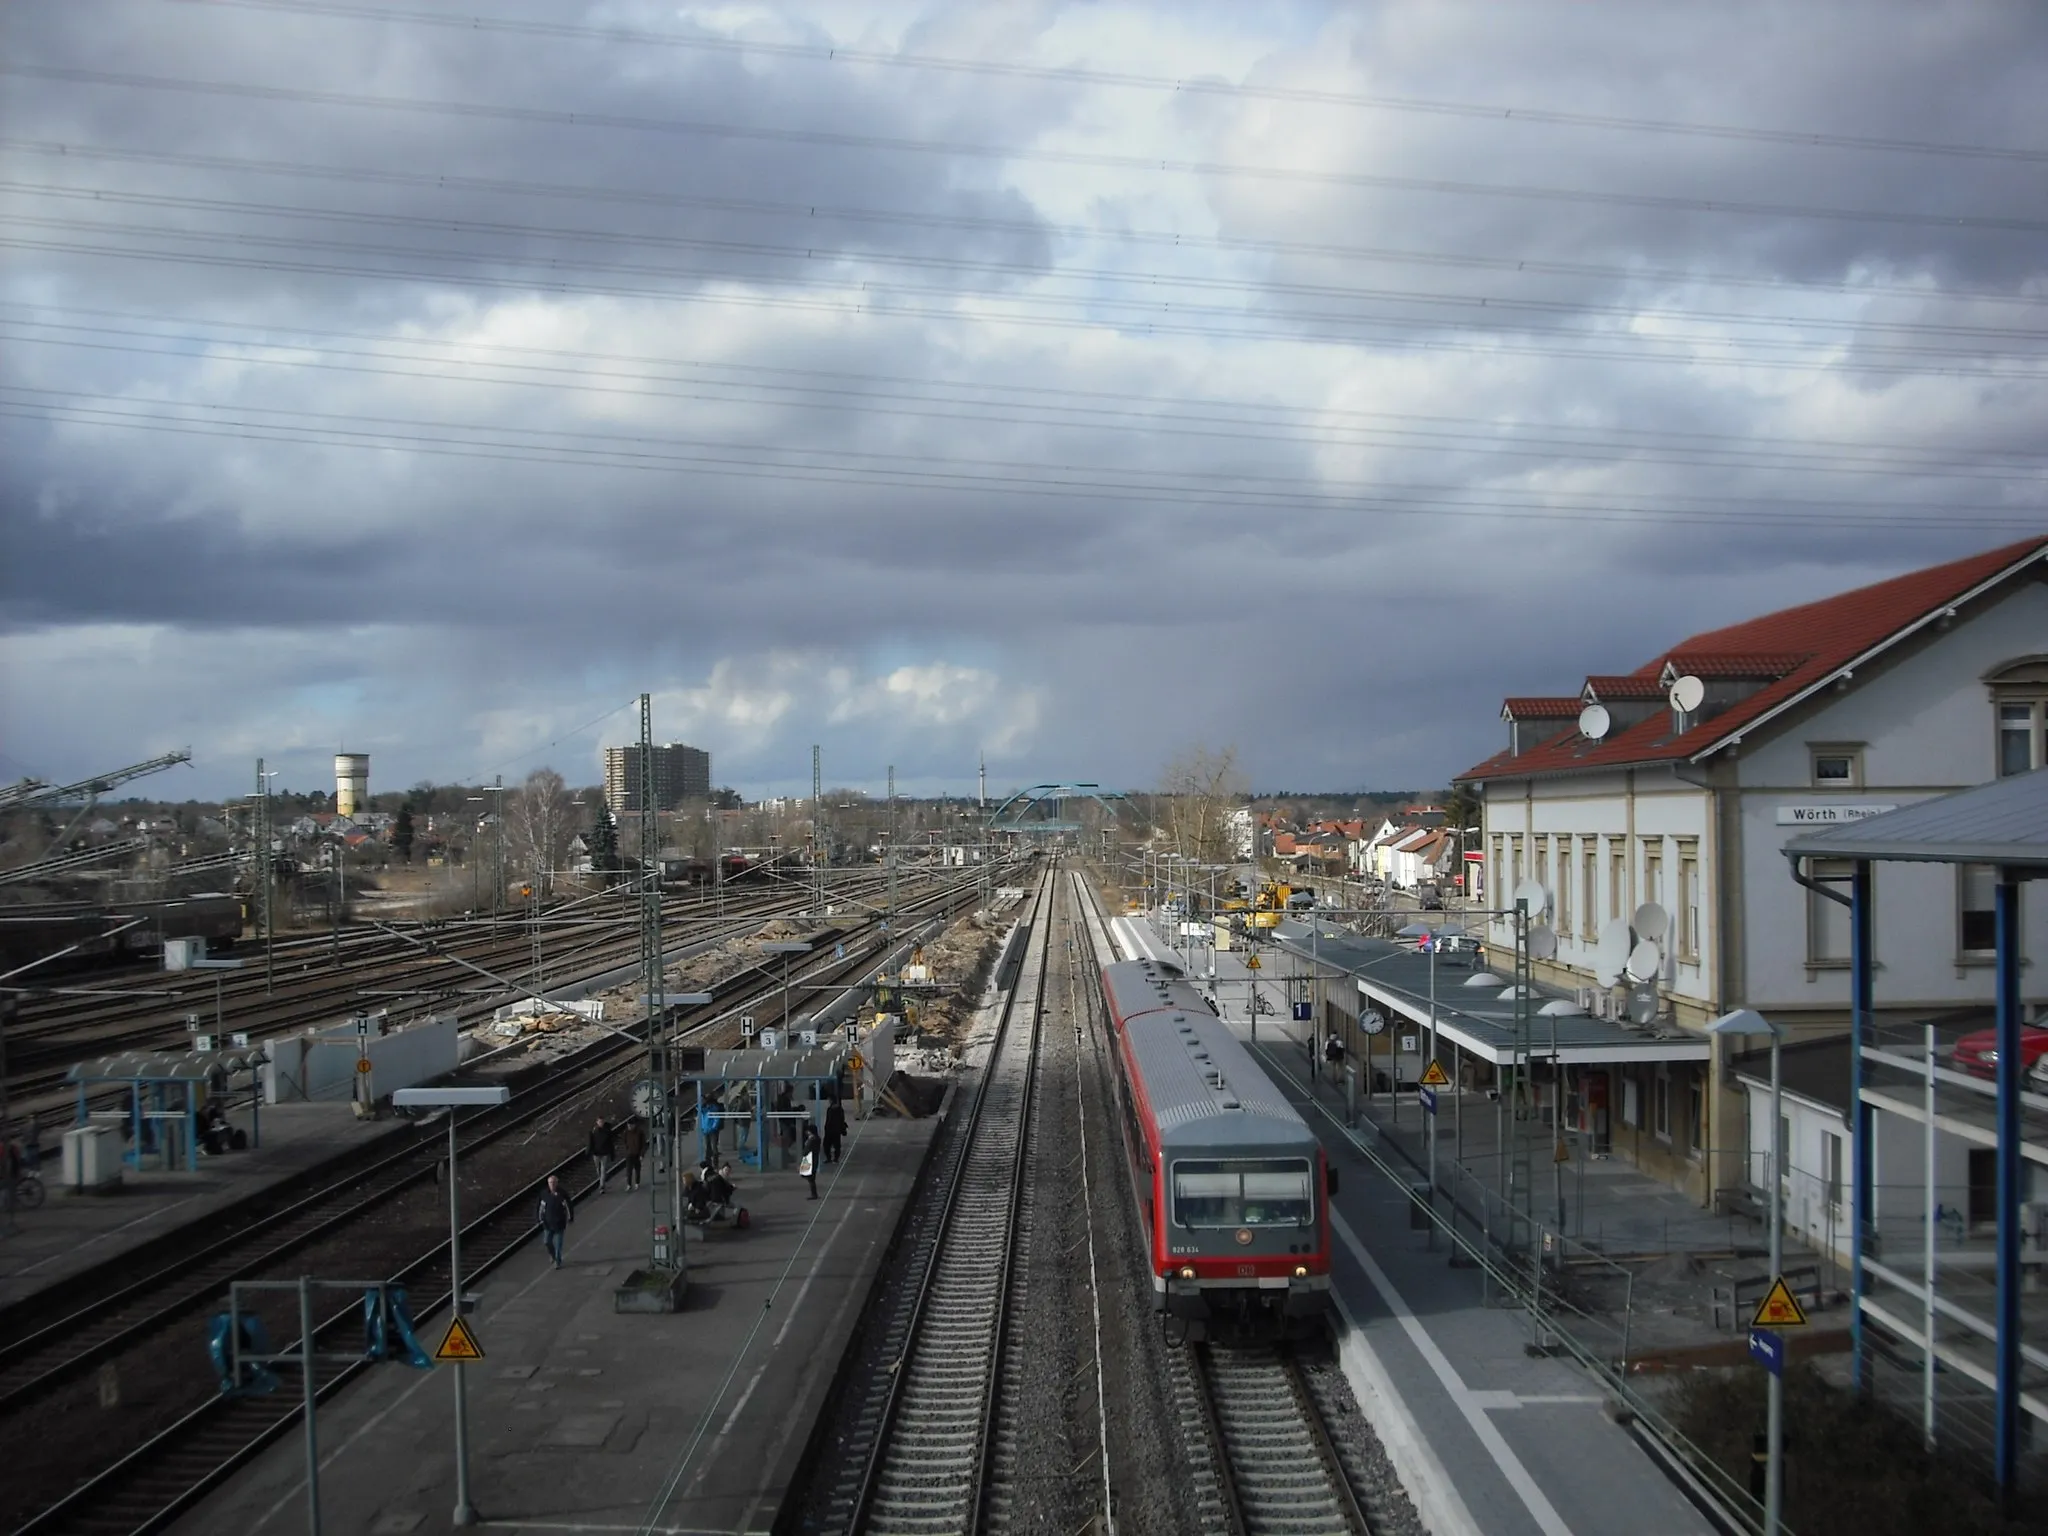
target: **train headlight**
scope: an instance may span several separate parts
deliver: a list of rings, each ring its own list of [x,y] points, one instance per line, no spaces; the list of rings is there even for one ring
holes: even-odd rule
[[[1194,1280],[1196,1277],[1196,1271],[1193,1266],[1184,1266],[1180,1271],[1180,1278],[1187,1280]]]
[[[1306,1266],[1297,1266],[1294,1271],[1295,1278],[1306,1278],[1309,1272]]]

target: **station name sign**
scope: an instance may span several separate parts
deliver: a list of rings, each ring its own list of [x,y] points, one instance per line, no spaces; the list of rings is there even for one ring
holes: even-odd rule
[[[1890,812],[1898,808],[1895,804],[1838,804],[1781,805],[1776,808],[1776,824],[1784,826],[1831,825],[1858,821]]]

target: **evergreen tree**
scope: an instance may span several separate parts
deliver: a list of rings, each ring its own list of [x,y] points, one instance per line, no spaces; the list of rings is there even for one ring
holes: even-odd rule
[[[618,827],[616,819],[607,804],[600,804],[594,826],[588,844],[593,869],[602,873],[617,869],[618,847]]]
[[[400,807],[393,830],[392,838],[393,846],[403,860],[410,864],[415,836],[413,807],[407,802]]]

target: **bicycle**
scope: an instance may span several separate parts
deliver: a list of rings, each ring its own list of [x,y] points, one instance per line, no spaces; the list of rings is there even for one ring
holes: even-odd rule
[[[13,1204],[17,1209],[28,1210],[38,1209],[45,1203],[46,1189],[40,1177],[33,1173],[23,1173],[16,1178],[13,1188]]]

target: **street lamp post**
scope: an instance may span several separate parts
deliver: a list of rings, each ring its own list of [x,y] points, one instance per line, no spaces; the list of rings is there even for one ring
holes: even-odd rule
[[[464,1305],[461,1265],[459,1180],[457,1176],[457,1108],[493,1108],[509,1102],[510,1090],[503,1085],[488,1087],[424,1087],[397,1090],[392,1096],[395,1108],[443,1108],[447,1113],[450,1234],[450,1285],[451,1317],[460,1319]],[[451,1521],[458,1526],[476,1525],[480,1519],[471,1499],[468,1470],[468,1436],[465,1367],[460,1360],[454,1362],[456,1504]]]
[[[1774,1285],[1782,1275],[1782,1201],[1783,1135],[1781,1063],[1782,1029],[1754,1009],[1740,1009],[1721,1017],[1708,1026],[1708,1034],[1731,1035],[1768,1034],[1770,1038],[1771,1148],[1769,1196],[1769,1266]],[[1783,1383],[1781,1369],[1771,1370],[1767,1386],[1767,1446],[1765,1514],[1762,1536],[1777,1536],[1781,1528],[1783,1493]]]

